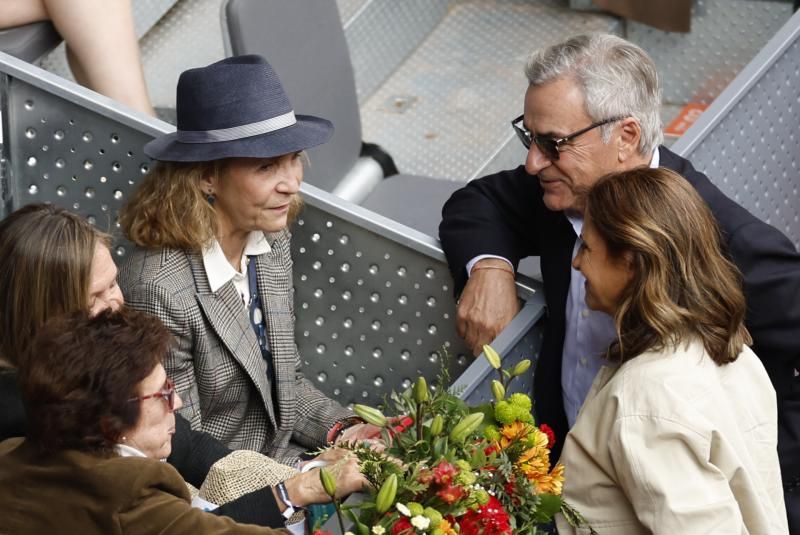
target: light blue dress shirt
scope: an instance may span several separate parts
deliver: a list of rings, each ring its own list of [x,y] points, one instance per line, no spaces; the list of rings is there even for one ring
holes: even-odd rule
[[[605,313],[588,309],[585,302],[585,278],[580,271],[572,269],[571,274],[570,288],[567,296],[565,337],[562,358],[562,373],[561,377],[564,406],[569,426],[573,427],[579,411],[601,366],[607,363],[603,356],[616,335],[612,317]],[[568,219],[572,225],[577,237],[572,256],[573,260],[582,242],[580,237],[584,219],[568,215]],[[657,147],[650,163],[651,168],[658,168],[660,159]]]
[[[571,273],[571,278],[566,307],[566,331],[562,357],[562,380],[563,401],[569,426],[573,427],[579,411],[601,366],[607,362],[603,357],[608,347],[616,336],[612,317],[604,313],[591,310],[585,305],[585,278],[581,272],[573,269]],[[568,219],[572,225],[577,237],[572,256],[573,260],[581,244],[582,218],[568,215]],[[479,255],[469,261],[466,266],[468,277],[476,262],[485,258],[496,258],[504,260],[511,266],[510,260],[494,255]],[[651,169],[659,167],[660,159],[658,148],[655,148],[650,164]]]

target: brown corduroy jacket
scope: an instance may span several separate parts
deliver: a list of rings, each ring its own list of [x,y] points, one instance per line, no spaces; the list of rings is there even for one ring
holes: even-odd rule
[[[200,533],[209,534],[278,535],[288,531],[235,523],[231,518],[216,516],[191,507],[189,493],[184,481],[172,466],[154,459],[136,457],[98,456],[76,451],[66,451],[44,457],[22,439],[14,438],[0,444],[0,534],[31,535],[45,533],[92,535],[127,535]]]

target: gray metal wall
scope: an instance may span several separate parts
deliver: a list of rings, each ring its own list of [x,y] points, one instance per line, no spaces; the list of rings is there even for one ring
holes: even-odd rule
[[[680,154],[690,159],[697,168],[705,172],[719,188],[758,217],[783,231],[800,248],[800,115],[800,13],[796,13],[777,33],[673,147]]]

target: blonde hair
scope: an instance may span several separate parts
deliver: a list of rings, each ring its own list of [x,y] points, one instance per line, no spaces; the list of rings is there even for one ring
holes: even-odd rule
[[[18,209],[0,223],[0,316],[0,357],[8,363],[18,367],[32,340],[47,320],[58,315],[88,309],[88,297],[93,257],[98,243],[110,248],[112,237],[99,231],[81,216],[48,204],[31,204]]]
[[[132,243],[145,248],[171,248],[199,252],[216,237],[218,229],[215,209],[201,189],[200,182],[203,178],[215,180],[223,177],[228,159],[205,162],[158,162],[148,174],[131,199],[121,210],[119,220],[124,233]],[[289,225],[294,221],[302,207],[302,198],[295,194],[291,201],[288,218]]]
[[[225,159],[207,162],[157,162],[120,213],[119,221],[125,234],[132,243],[145,248],[172,248],[199,251],[215,237],[218,228],[214,209],[201,190],[200,181],[204,178],[219,177],[225,165]]]
[[[623,258],[631,264],[633,277],[620,298],[620,305],[614,317],[618,338],[609,348],[608,355],[612,360],[625,361],[649,350],[659,350],[694,337],[701,340],[709,356],[719,365],[735,361],[744,344],[751,344],[752,340],[744,325],[746,308],[740,272],[722,251],[719,228],[709,208],[692,186],[681,176],[667,169],[639,168],[601,178],[590,190],[587,197],[587,217],[604,241],[612,258]]]

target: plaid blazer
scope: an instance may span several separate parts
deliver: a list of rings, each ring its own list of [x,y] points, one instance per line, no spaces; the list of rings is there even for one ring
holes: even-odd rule
[[[246,311],[231,280],[215,293],[211,292],[200,254],[174,249],[145,250],[140,248],[131,253],[119,271],[119,283],[129,306],[158,316],[175,336],[177,342],[164,363],[168,375],[173,379],[185,405],[181,412],[195,428],[211,434],[232,449],[255,450],[287,463],[296,459],[299,453],[324,445],[328,431],[336,421],[352,414],[316,389],[301,373],[301,361],[294,339],[294,314],[290,233],[286,231],[267,235],[272,251],[256,258],[258,285],[266,319],[275,375],[275,385],[270,384],[267,368]]]

